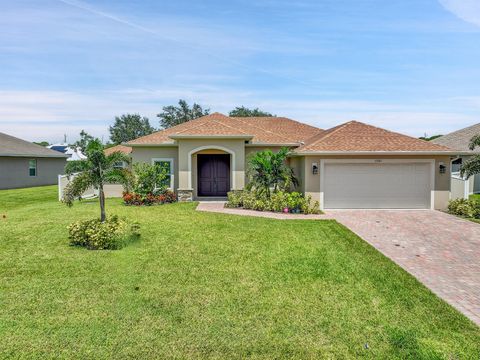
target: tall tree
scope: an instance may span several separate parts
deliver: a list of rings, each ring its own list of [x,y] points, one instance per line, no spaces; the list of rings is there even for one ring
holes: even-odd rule
[[[419,139],[427,141],[431,141],[438,138],[444,136],[442,135],[438,135],[428,136],[426,133],[425,136],[419,138]]]
[[[462,166],[460,170],[461,176],[466,176],[468,180],[468,178],[472,176],[480,173],[480,155],[477,154],[468,159]],[[480,134],[476,134],[470,141],[469,148],[473,151],[476,147],[480,147]]]
[[[94,137],[89,134],[86,131],[82,130],[81,129],[80,135],[80,139],[71,145],[72,147],[79,148],[82,153],[84,153],[86,150],[89,143],[94,140]]]
[[[78,173],[69,183],[64,190],[63,200],[70,208],[76,198],[80,199],[82,195],[88,188],[92,187],[99,190],[100,215],[100,219],[103,223],[106,218],[105,203],[104,184],[109,183],[120,183],[127,187],[132,183],[132,176],[129,169],[122,169],[115,167],[115,164],[122,161],[127,163],[131,162],[129,156],[121,152],[115,152],[107,156],[104,152],[104,148],[99,139],[93,139],[88,144],[85,150],[87,156],[87,160],[67,162],[65,169],[66,175],[71,175]]]
[[[166,129],[197,118],[206,115],[210,114],[210,109],[204,109],[200,104],[194,103],[191,108],[186,101],[182,99],[180,99],[177,106],[172,105],[163,107],[163,111],[156,116],[160,118],[160,124],[162,128]]]
[[[271,114],[271,113],[263,111],[258,108],[250,109],[243,106],[239,107],[237,107],[231,111],[229,112],[229,116],[234,117],[270,117],[275,116]]]
[[[143,136],[148,135],[154,132],[156,130],[151,126],[147,117],[143,117],[138,114],[123,114],[123,115],[115,117],[115,121],[114,125],[109,127],[110,139],[113,143],[117,145],[137,138]]]

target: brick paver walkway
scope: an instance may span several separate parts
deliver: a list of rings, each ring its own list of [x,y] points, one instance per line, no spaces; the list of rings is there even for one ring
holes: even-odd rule
[[[199,203],[197,210],[226,213],[230,214],[285,219],[334,219],[346,226],[362,238],[414,276],[440,297],[463,313],[480,326],[480,225],[438,211],[420,210],[346,210],[330,211],[324,215],[303,215],[268,213],[237,209],[225,209],[223,203],[206,203]]]

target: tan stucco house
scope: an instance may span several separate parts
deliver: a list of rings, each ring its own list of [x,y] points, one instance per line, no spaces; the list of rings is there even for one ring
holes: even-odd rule
[[[321,129],[283,117],[228,117],[217,112],[137,139],[124,144],[132,148],[131,154],[133,162],[160,163],[170,171],[170,188],[177,192],[180,201],[224,198],[229,190],[241,190],[245,188],[247,160],[250,154],[269,148],[275,151],[284,146],[289,147],[292,151],[289,162],[300,182],[299,190],[319,201],[322,209],[353,208],[445,209],[450,197],[450,159],[456,152],[444,146],[435,144],[354,121],[326,130]]]

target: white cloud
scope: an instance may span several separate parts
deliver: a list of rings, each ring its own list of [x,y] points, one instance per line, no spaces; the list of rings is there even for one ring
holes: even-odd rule
[[[447,10],[451,12],[459,18],[467,22],[480,26],[480,1],[476,0],[439,0],[442,6]]]
[[[248,91],[234,90],[206,86],[168,87],[153,89],[128,89],[116,91],[77,92],[45,91],[0,91],[0,131],[8,133],[29,140],[47,140],[53,142],[61,141],[66,133],[70,141],[75,140],[80,130],[84,129],[96,136],[108,139],[108,127],[113,121],[114,116],[126,113],[139,113],[150,118],[152,125],[158,126],[156,115],[164,105],[176,103],[180,97],[190,102],[195,101],[214,111],[226,113],[236,106],[256,107],[323,128],[328,128],[353,119],[418,137],[426,133],[430,134],[447,133],[479,121],[478,117],[462,112],[450,109],[442,111],[438,109],[432,110],[415,105],[401,105],[377,101],[355,100],[305,100],[271,99],[268,94],[261,94]]]

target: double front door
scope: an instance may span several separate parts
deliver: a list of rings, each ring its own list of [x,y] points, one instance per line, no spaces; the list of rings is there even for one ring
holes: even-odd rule
[[[230,189],[230,154],[197,154],[198,180],[198,196],[225,197]]]

